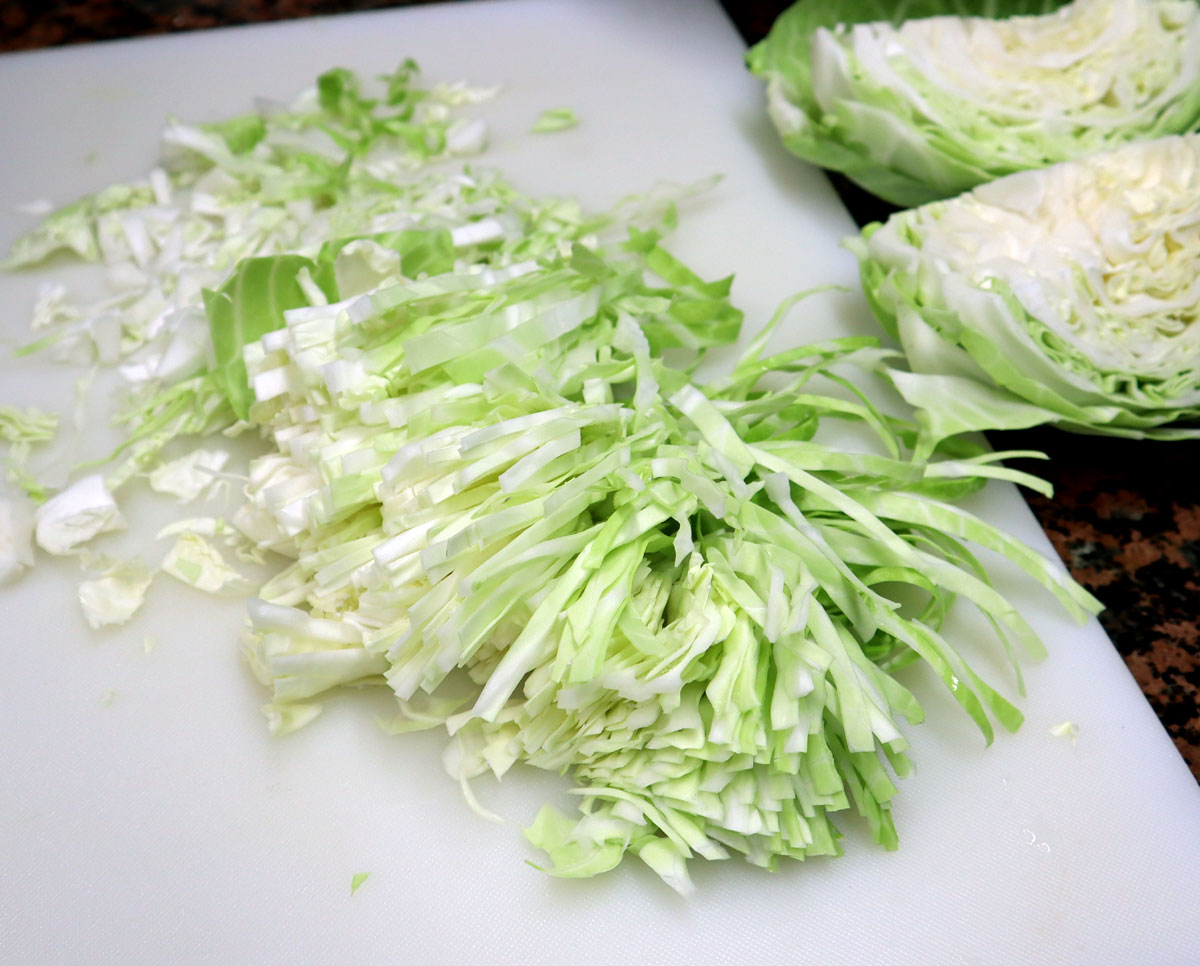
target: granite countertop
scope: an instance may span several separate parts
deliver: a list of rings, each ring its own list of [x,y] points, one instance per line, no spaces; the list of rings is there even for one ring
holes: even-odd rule
[[[1074,576],[1107,606],[1099,618],[1196,777],[1200,780],[1200,495],[1200,443],[1154,443],[1075,436],[1046,429],[992,434],[991,441],[997,449],[1035,449],[1051,457],[1021,467],[1047,478],[1055,486],[1053,500],[1026,492],[1029,504]],[[54,3],[12,0],[0,6],[0,52],[256,22],[410,5],[386,0],[84,0]],[[726,10],[748,44],[761,39],[790,0],[727,1]],[[847,183],[834,182],[860,224],[887,212]]]

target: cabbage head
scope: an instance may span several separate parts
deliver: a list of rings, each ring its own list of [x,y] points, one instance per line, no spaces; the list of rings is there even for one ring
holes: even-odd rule
[[[898,390],[919,410],[928,445],[959,432],[1053,424],[1069,430],[1127,437],[1174,439],[1200,435],[1200,264],[1200,135],[1180,135],[1122,147],[1114,151],[1003,178],[952,199],[896,213],[884,224],[871,224],[846,244],[858,255],[865,294],[882,326],[902,343],[910,372],[892,371]]]
[[[1192,131],[1200,127],[1200,5],[1194,0],[1077,0],[1060,7],[1060,0],[921,0],[895,5],[878,0],[801,0],[782,14],[767,37],[748,53],[749,68],[766,82],[769,114],[788,148],[805,160],[841,173],[870,192],[899,206],[912,206],[955,195],[994,178],[1115,148],[1125,143]]]

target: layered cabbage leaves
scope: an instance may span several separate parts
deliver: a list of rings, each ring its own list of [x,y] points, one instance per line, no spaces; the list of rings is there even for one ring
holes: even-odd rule
[[[841,173],[878,197],[905,207],[952,196],[997,177],[1113,148],[1128,142],[1191,131],[1200,123],[1200,6],[1193,0],[1078,0],[1061,7],[1059,0],[920,0],[895,6],[876,0],[802,0],[781,14],[768,36],[748,53],[749,67],[766,82],[769,113],[787,148],[807,161]]]
[[[885,223],[869,225],[850,245],[859,257],[864,291],[880,323],[904,347],[908,370],[893,370],[892,381],[919,413],[928,445],[968,430],[1013,429],[1049,423],[1073,431],[1171,440],[1200,435],[1200,257],[1200,134],[1171,137],[1004,178],[953,199],[897,213]]]

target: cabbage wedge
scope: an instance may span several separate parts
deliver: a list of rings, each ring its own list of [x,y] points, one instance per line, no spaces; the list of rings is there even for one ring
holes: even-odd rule
[[[859,257],[864,291],[880,323],[902,344],[910,371],[891,371],[896,388],[918,409],[927,447],[960,432],[1051,424],[1073,431],[1137,438],[1176,439],[1200,436],[1200,324],[1200,134],[1167,138],[998,180],[958,198],[895,214],[884,224],[869,225],[849,244]]]
[[[876,0],[804,0],[785,11],[766,38],[748,53],[749,67],[767,83],[768,111],[787,148],[805,160],[840,173],[882,199],[906,207],[952,196],[997,177],[1113,148],[1128,142],[1193,131],[1200,122],[1200,6],[1190,0],[1077,0],[1062,7],[1057,0],[917,0],[899,7]]]

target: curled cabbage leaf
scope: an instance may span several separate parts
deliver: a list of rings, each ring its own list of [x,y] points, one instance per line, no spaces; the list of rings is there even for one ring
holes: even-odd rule
[[[897,388],[917,408],[929,444],[966,430],[1023,428],[1048,422],[1070,430],[1119,436],[1175,439],[1200,435],[1200,429],[1180,425],[1200,415],[1200,134],[1165,138],[1001,179],[953,199],[894,214],[885,224],[871,224],[847,244],[858,254],[865,293],[879,321],[903,346],[911,372],[892,372]]]
[[[903,24],[882,0],[805,0],[788,9],[747,57],[751,69],[767,83],[769,113],[787,148],[806,160],[841,173],[873,194],[905,207],[955,195],[999,176],[1109,150],[1129,142],[1194,131],[1200,122],[1200,5],[1190,0],[1077,0],[1062,7],[1057,0],[920,0],[904,5]]]

